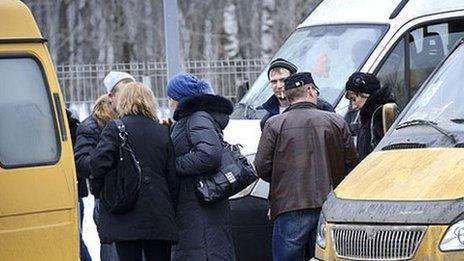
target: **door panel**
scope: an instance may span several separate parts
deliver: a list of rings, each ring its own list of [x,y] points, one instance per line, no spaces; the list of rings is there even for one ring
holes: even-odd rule
[[[71,141],[68,135],[61,135],[56,103],[54,105],[53,93],[60,93],[55,73],[45,46],[39,43],[29,44],[0,44],[0,112],[0,177],[0,237],[0,260],[76,260],[79,256],[79,235],[77,221],[77,197],[76,178]],[[62,119],[61,124],[67,124],[67,119]],[[64,126],[63,130],[69,133],[69,128]],[[64,104],[61,98],[59,103]],[[61,116],[66,114],[63,110]]]

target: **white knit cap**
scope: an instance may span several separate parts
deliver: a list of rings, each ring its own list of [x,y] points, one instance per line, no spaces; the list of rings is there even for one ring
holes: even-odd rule
[[[109,94],[115,86],[121,81],[126,79],[131,80],[135,82],[135,78],[131,75],[125,72],[115,71],[110,71],[104,79],[103,82],[106,89]]]

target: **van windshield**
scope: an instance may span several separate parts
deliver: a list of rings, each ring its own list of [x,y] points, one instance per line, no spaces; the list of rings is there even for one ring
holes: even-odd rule
[[[450,131],[457,131],[462,130],[464,122],[464,103],[460,97],[464,97],[463,79],[464,71],[464,44],[457,48],[426,84],[411,105],[405,115],[401,120],[399,124],[416,120],[423,120],[436,123],[437,125]]]
[[[350,74],[359,69],[386,30],[387,25],[325,25],[302,28],[295,31],[284,43],[271,60],[277,58],[285,58],[298,66],[298,71],[310,71],[321,92],[321,97],[333,105],[337,102],[341,95],[345,82]],[[268,64],[243,99],[241,100],[234,113],[234,118],[260,118],[264,113],[249,113],[250,109],[255,112],[260,109],[260,107],[272,95],[272,91],[269,85],[267,75]]]

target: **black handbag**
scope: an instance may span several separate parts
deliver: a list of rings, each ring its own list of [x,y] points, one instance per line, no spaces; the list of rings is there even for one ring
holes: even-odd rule
[[[124,123],[119,119],[115,121],[119,131],[119,140],[120,140],[118,160],[116,169],[111,170],[109,173],[105,174],[103,186],[100,198],[103,205],[108,212],[115,214],[121,214],[130,210],[134,207],[139,195],[141,184],[141,179],[142,173],[140,164],[135,155],[128,141],[128,133],[126,132]]]
[[[244,189],[251,184],[258,178],[253,167],[246,157],[241,154],[240,151],[239,145],[233,145],[223,142],[222,158],[220,167],[216,173],[211,175],[198,177],[196,187],[196,193],[200,202],[205,205],[213,203],[234,195]]]
[[[240,145],[232,145],[224,141],[222,133],[218,129],[218,134],[221,140],[223,146],[221,160],[221,164],[217,171],[211,174],[198,177],[196,181],[196,195],[200,202],[205,205],[211,204],[234,195],[244,189],[251,184],[258,178],[253,166],[246,157],[241,154],[240,149]],[[188,131],[190,129],[188,119],[187,122],[187,137],[191,146],[193,146]]]

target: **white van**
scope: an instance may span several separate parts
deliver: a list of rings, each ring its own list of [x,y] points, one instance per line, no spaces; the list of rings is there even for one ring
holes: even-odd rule
[[[464,36],[464,1],[452,0],[424,0],[418,1],[396,0],[324,0],[290,36],[272,58],[284,58],[296,64],[300,71],[310,71],[321,91],[321,97],[331,103],[339,114],[351,121],[349,102],[344,97],[345,82],[350,74],[356,71],[375,73],[384,85],[389,85],[395,93],[400,110],[405,106],[424,81],[438,64],[450,51],[457,40]],[[270,236],[271,226],[266,218],[267,206],[268,184],[261,180],[232,198],[231,205],[235,240],[240,260],[270,259]],[[231,121],[225,131],[225,138],[232,143],[239,143],[243,145],[243,153],[252,159],[256,151],[261,131],[259,122],[265,112],[261,106],[273,94],[267,83],[267,66],[237,106]]]

